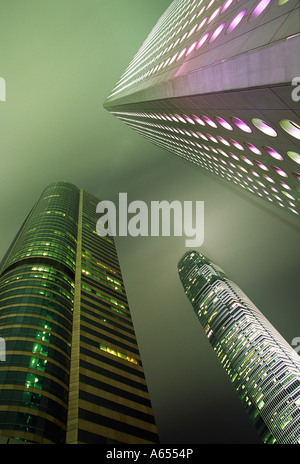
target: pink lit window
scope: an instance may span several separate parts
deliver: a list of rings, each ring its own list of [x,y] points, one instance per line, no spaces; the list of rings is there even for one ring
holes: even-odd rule
[[[200,23],[197,29],[197,31],[199,31],[207,21],[208,18],[207,17],[203,19]]]
[[[207,34],[204,34],[200,40],[198,41],[197,48],[198,49],[204,44],[207,39],[209,35],[209,33],[205,33]]]
[[[194,120],[199,124],[203,126],[205,126],[205,124],[198,116],[194,115],[193,116]]]
[[[252,144],[248,142],[246,142],[244,143],[247,148],[254,153],[258,155],[262,155],[261,151],[255,146]]]
[[[280,168],[276,166],[271,166],[274,171],[278,174],[283,177],[288,177],[288,174]]]
[[[236,117],[230,117],[231,121],[240,129],[245,132],[250,133],[252,132],[252,130],[245,122],[240,119]]]
[[[179,61],[182,57],[186,51],[186,46],[179,54],[177,58],[177,61]]]
[[[232,4],[233,0],[227,0],[224,4],[221,10],[222,13],[228,9],[231,4]]]
[[[265,176],[263,177],[271,183],[275,183],[275,182],[272,178],[267,175],[263,175]]]
[[[196,124],[195,123],[189,116],[185,115],[182,116],[190,123],[192,124]]]
[[[225,145],[230,146],[229,142],[227,140],[220,136],[216,137],[220,140],[219,141]]]
[[[282,181],[278,180],[276,181],[284,188],[288,190],[291,190],[291,187],[289,185]]]
[[[202,119],[209,125],[212,127],[217,128],[217,126],[209,117],[202,115]]]
[[[236,15],[229,25],[226,31],[226,33],[231,33],[238,25],[241,21],[245,15],[247,11],[247,9],[244,9]]]
[[[220,8],[221,7],[217,8],[214,12],[210,17],[208,21],[208,23],[209,23],[215,19],[215,17],[219,14]]]
[[[269,170],[267,166],[259,161],[254,160],[256,161],[255,162],[257,165],[259,167],[263,170],[267,171]]]
[[[230,139],[230,143],[236,147],[236,148],[240,150],[244,150],[243,146],[241,144],[236,141],[232,139]]]
[[[187,56],[194,51],[195,48],[197,44],[197,41],[195,41],[189,48],[187,51],[186,56]]]
[[[241,156],[241,157],[247,164],[252,165],[253,165],[253,162],[251,160],[244,156]]]
[[[215,143],[218,143],[217,139],[210,134],[206,134],[206,135],[209,139]]]
[[[256,177],[260,177],[258,173],[256,171],[252,170],[251,169],[251,173]]]
[[[239,161],[239,157],[235,154],[231,152],[229,153],[232,158],[234,158],[234,159]]]
[[[211,37],[210,38],[209,43],[212,43],[220,34],[224,28],[226,24],[225,22],[221,24],[217,27],[217,28],[213,33]]]
[[[252,20],[257,18],[267,7],[271,1],[272,0],[261,0],[254,9],[251,14],[249,20]]]
[[[284,159],[283,156],[274,149],[270,147],[266,146],[263,146],[263,148],[269,155],[278,160],[282,160]]]
[[[217,149],[219,153],[226,157],[228,157],[228,154],[223,150],[219,148]]]
[[[224,128],[228,130],[233,130],[232,126],[224,119],[218,116],[215,117],[215,118],[218,123]]]
[[[186,123],[186,122],[180,115],[176,114],[175,113],[175,117],[181,121],[181,122]]]

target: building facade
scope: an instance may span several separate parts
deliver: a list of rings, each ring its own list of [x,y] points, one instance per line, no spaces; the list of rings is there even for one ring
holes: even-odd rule
[[[300,165],[300,122],[299,118],[300,90],[300,62],[296,59],[300,44],[299,1],[292,0],[174,0],[155,26],[105,101],[104,107],[115,116],[151,142],[201,168],[204,173],[230,186],[237,192],[277,213],[294,221],[299,215]]]
[[[100,237],[96,231],[96,207],[99,200],[92,195],[67,182],[56,182],[47,187],[30,212],[3,259],[0,268],[0,338],[5,341],[5,361],[0,361],[0,432],[1,442],[8,442],[16,439],[32,443],[74,444],[79,443],[158,443],[158,437],[140,355],[115,246],[112,237]]]
[[[300,444],[300,357],[247,297],[236,284],[229,280],[224,271],[201,254],[195,251],[189,251],[183,256],[178,265],[178,272],[185,292],[194,309],[195,313],[201,324],[209,341],[259,434],[264,443],[273,444]]]

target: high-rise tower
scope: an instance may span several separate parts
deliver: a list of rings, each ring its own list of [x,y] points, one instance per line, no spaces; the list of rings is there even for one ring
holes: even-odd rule
[[[249,198],[280,214],[287,214],[294,221],[300,213],[299,203],[300,179],[300,122],[299,118],[300,98],[300,63],[298,58],[300,42],[299,13],[299,1],[293,0],[174,0],[155,26],[109,95],[104,105],[107,110],[153,143],[198,166],[217,180],[221,180]]]
[[[183,256],[178,265],[179,276],[185,291],[204,330],[210,343],[214,350],[254,424],[261,438],[265,443],[294,444],[300,444],[300,358],[292,348],[247,297],[236,284],[229,280],[223,270],[196,251],[189,251]]]
[[[0,437],[2,442],[15,438],[37,443],[158,443],[158,437],[138,347],[114,242],[111,237],[100,237],[96,231],[96,207],[99,200],[92,195],[67,182],[57,182],[48,186],[32,209],[11,245],[0,266],[0,335],[5,342],[5,361],[0,361]]]

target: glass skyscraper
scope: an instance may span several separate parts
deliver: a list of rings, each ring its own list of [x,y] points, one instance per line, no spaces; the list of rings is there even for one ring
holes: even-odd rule
[[[174,0],[156,24],[106,99],[104,106],[112,114],[151,142],[197,166],[210,176],[229,185],[237,192],[293,222],[299,218],[300,162],[299,78],[300,74],[299,59],[299,0]]]
[[[263,442],[271,444],[300,444],[300,357],[283,338],[236,284],[232,282],[221,268],[196,251],[187,251],[178,264],[179,276],[187,296],[192,305],[209,341],[253,422]]]
[[[139,444],[159,442],[148,391],[115,246],[112,237],[100,237],[96,231],[96,207],[99,200],[92,195],[67,182],[56,182],[47,187],[28,215],[3,259],[0,268],[0,338],[5,341],[5,360],[0,362],[0,439],[2,443],[17,439],[29,442],[46,444],[97,443],[130,443]]]

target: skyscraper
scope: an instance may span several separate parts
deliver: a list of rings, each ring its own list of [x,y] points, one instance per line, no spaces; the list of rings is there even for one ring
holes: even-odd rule
[[[235,283],[229,280],[224,271],[201,254],[195,251],[188,251],[182,258],[178,265],[179,276],[187,296],[190,301],[211,345],[220,361],[256,428],[264,443],[290,444],[300,444],[300,358],[297,354]]]
[[[35,443],[158,443],[158,437],[136,338],[114,242],[111,237],[100,237],[96,231],[96,207],[99,200],[92,195],[67,182],[56,182],[47,187],[28,215],[0,265],[0,335],[5,342],[5,361],[0,361],[0,437],[2,442],[15,438]]]
[[[299,216],[300,162],[299,142],[300,138],[299,101],[300,67],[298,56],[300,42],[299,27],[299,1],[292,0],[174,0],[155,26],[109,95],[104,105],[108,111],[150,141],[187,161],[195,164],[208,174],[230,186],[241,193],[273,211],[291,218]]]

